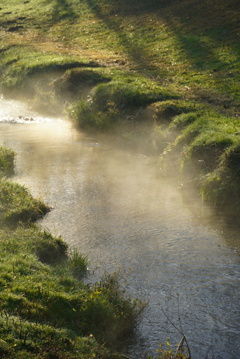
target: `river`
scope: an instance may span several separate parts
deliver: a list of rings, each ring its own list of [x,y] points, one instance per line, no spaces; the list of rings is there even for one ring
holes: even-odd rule
[[[194,359],[238,359],[240,355],[240,309],[239,305],[240,293],[240,234],[232,223],[226,223],[222,217],[214,215],[208,207],[202,205],[199,197],[184,194],[176,183],[170,179],[159,178],[148,157],[115,146],[113,141],[98,141],[74,129],[70,121],[63,118],[51,118],[40,115],[31,110],[27,104],[16,100],[8,100],[0,97],[0,144],[13,148],[17,153],[14,180],[28,187],[35,197],[40,197],[54,209],[39,223],[56,235],[61,235],[72,248],[77,248],[89,258],[89,272],[86,281],[97,281],[106,273],[119,272],[122,284],[132,298],[139,298],[148,303],[136,331],[137,337],[127,348],[128,355],[134,358],[136,353],[142,355],[148,349],[153,351],[158,348],[159,344],[168,340],[175,345],[182,337],[177,329],[184,332],[189,344]]]

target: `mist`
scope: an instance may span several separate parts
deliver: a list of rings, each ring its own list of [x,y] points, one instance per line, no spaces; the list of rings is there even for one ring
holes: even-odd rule
[[[202,343],[205,342],[206,351],[212,347],[215,354],[224,353],[224,358],[232,359],[240,349],[238,344],[239,322],[237,316],[239,292],[239,256],[233,229],[228,226],[207,207],[202,204],[201,199],[194,190],[181,190],[181,183],[174,177],[160,177],[155,159],[145,153],[116,144],[110,135],[105,137],[90,136],[75,129],[71,121],[62,117],[43,116],[31,110],[22,102],[1,98],[0,143],[16,150],[16,163],[14,180],[28,187],[35,197],[40,197],[53,209],[38,223],[44,228],[48,230],[54,235],[61,235],[71,248],[76,248],[89,258],[89,270],[85,281],[92,283],[101,279],[105,273],[119,272],[122,284],[130,296],[148,302],[148,306],[144,313],[136,332],[135,342],[128,344],[128,353],[142,353],[148,349],[154,350],[170,336],[173,343],[179,341],[179,334],[165,318],[162,308],[177,326],[181,326],[196,358],[202,356]]]

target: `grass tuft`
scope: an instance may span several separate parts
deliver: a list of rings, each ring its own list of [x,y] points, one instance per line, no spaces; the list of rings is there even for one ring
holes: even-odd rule
[[[62,262],[67,259],[67,251],[68,247],[66,243],[63,241],[61,237],[57,238],[53,238],[51,234],[45,231],[44,231],[41,237],[41,240],[36,243],[36,253],[39,260],[44,263],[51,264],[55,264],[61,262]]]
[[[68,265],[73,275],[78,279],[80,279],[86,274],[88,261],[85,255],[84,257],[77,249],[75,249],[71,252],[70,253],[68,259]]]
[[[119,118],[132,118],[128,115],[135,111],[145,107],[154,102],[176,97],[176,94],[170,92],[158,86],[153,89],[149,88],[145,82],[129,80],[122,78],[126,81],[113,81],[95,86],[89,96],[88,101],[79,101],[74,109],[73,115],[81,128],[104,130],[111,128],[116,122],[117,124]]]
[[[32,221],[35,221],[48,212],[51,209],[40,200],[35,200],[30,194],[27,189],[20,185],[16,183],[2,179],[0,182],[0,202],[1,206],[0,219],[2,221],[4,220],[11,224],[15,224],[21,222],[26,224]]]
[[[12,175],[14,172],[14,162],[15,152],[12,150],[5,147],[0,147],[0,177],[5,176]]]

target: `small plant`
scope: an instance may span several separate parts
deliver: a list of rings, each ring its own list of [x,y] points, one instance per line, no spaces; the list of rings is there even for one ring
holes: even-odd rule
[[[71,252],[70,253],[68,259],[68,265],[70,270],[76,278],[80,279],[86,273],[87,269],[87,264],[88,262],[86,257],[79,253],[77,249],[75,249]]]
[[[5,147],[0,147],[0,176],[4,176],[13,174],[14,170],[14,162],[15,152],[12,150]]]
[[[110,275],[107,275],[98,283],[93,287],[91,294],[91,299],[88,303],[88,306],[86,312],[86,320],[89,326],[97,322],[99,323],[99,327],[93,328],[91,329],[109,343],[117,345],[118,340],[126,340],[132,334],[140,315],[146,306],[146,305],[138,299],[132,300],[126,296],[125,291],[121,288],[119,280],[119,273],[114,273]]]
[[[147,352],[144,358],[149,359],[191,359],[191,355],[181,341],[175,348],[170,344],[168,340],[163,344],[160,344],[158,349],[156,349],[156,354],[149,354]]]
[[[118,111],[112,103],[109,103],[104,111],[95,108],[93,102],[80,100],[75,107],[72,113],[72,115],[75,119],[77,121],[77,125],[81,128],[85,130],[92,131],[106,131],[111,128],[113,124],[117,122],[119,115]]]

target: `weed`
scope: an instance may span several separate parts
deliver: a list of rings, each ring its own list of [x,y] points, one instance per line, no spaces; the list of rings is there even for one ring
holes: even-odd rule
[[[77,249],[75,249],[71,252],[70,253],[68,259],[68,265],[70,269],[74,276],[75,277],[81,279],[84,274],[86,273],[87,269],[87,264],[88,262],[86,257],[79,253]]]
[[[14,170],[14,160],[15,152],[12,150],[5,147],[0,147],[0,176],[10,175],[13,174]]]

